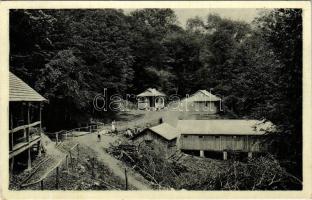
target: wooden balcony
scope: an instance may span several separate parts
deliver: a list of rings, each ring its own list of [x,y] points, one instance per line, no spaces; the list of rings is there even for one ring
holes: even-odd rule
[[[31,137],[30,135],[30,140],[28,143],[26,140],[22,142],[15,144],[9,154],[9,157],[10,159],[15,156],[30,148],[34,145],[41,140],[41,139],[40,135],[32,135]]]
[[[39,129],[39,131],[32,133],[31,130],[33,128],[36,126],[41,125],[41,122],[39,121],[33,123],[16,127],[9,131],[10,135],[10,145],[9,158],[11,158],[17,155],[30,148],[34,145],[41,140],[41,129]],[[15,134],[20,134],[19,131],[23,131],[24,135],[23,137],[19,137],[17,139]]]

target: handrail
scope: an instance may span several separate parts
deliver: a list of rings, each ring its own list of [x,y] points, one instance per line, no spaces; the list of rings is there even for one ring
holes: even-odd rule
[[[48,171],[42,176],[41,176],[39,180],[29,183],[25,184],[22,184],[21,187],[25,187],[36,184],[42,181],[54,170],[62,164],[65,159],[69,156],[69,154],[65,154],[63,158],[59,160],[59,162],[55,165]],[[74,145],[69,151],[70,152],[79,145],[78,143]]]
[[[41,176],[39,180],[26,184],[23,184],[22,187],[25,187],[36,184],[42,181],[43,180],[55,169],[65,160],[68,155],[66,155],[61,159],[60,160],[57,164],[52,167],[54,168],[52,168],[48,171],[42,176]]]
[[[68,130],[63,130],[53,133],[48,133],[51,134],[58,134],[62,132],[68,133],[79,130],[83,129],[87,129],[98,126],[99,125],[90,125],[88,126],[80,127]]]
[[[70,152],[71,151],[78,146],[78,143],[74,145],[69,151]]]
[[[38,121],[30,124],[19,126],[15,128],[14,128],[8,132],[12,133],[22,130],[28,128],[36,126],[42,123],[40,122],[42,121]]]

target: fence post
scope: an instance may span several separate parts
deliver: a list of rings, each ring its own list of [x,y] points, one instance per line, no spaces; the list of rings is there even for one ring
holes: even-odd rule
[[[72,169],[73,171],[74,164],[73,166],[73,162],[71,150],[69,152],[70,156],[70,160]]]
[[[59,167],[57,167],[56,170],[56,189],[59,189]]]
[[[69,173],[68,162],[68,155],[66,155],[66,167],[67,173]]]
[[[79,156],[79,144],[77,144],[77,160]]]
[[[58,145],[58,133],[56,133],[56,145]]]
[[[41,180],[40,183],[41,190],[43,190],[44,189],[43,180]]]
[[[128,190],[128,181],[127,174],[127,170],[125,167],[125,190]]]
[[[94,168],[94,164],[95,160],[93,156],[92,160],[92,164],[91,162],[92,168],[92,177],[94,178],[95,177]]]

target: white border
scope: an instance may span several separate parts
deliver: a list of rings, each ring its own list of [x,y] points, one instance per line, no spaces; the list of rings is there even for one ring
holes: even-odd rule
[[[310,2],[306,1],[208,1],[160,1],[156,2],[150,1],[124,1],[120,2],[116,1],[87,1],[80,1],[76,2],[72,1],[26,1],[12,2],[8,1],[6,2],[0,2],[0,45],[0,129],[1,137],[0,142],[1,146],[0,157],[1,161],[0,182],[1,186],[0,191],[0,199],[48,199],[52,198],[65,199],[96,199],[100,198],[109,199],[136,199],[140,198],[147,199],[186,199],[221,198],[312,198],[311,186],[312,174],[311,170],[312,166],[311,162],[312,154],[311,141],[312,143],[311,114],[311,53],[311,7]],[[8,148],[8,73],[9,59],[8,11],[11,7],[17,9],[22,8],[26,9],[35,8],[68,8],[135,8],[303,8],[303,94],[303,161],[304,184],[302,191],[202,191],[198,192],[180,191],[125,191],[121,192],[107,191],[14,191],[8,191],[8,184]]]

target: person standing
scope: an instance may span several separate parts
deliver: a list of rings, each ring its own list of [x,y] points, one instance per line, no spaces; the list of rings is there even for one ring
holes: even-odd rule
[[[116,129],[116,123],[114,119],[112,122],[112,131],[114,132]]]
[[[97,132],[98,142],[102,141],[101,140],[101,135],[99,131]]]

